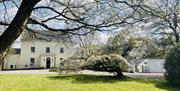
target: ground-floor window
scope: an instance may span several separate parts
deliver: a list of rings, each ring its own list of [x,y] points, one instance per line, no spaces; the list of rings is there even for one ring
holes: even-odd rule
[[[60,60],[63,60],[63,58],[60,58]]]
[[[30,58],[30,66],[34,66],[35,62],[35,58]]]
[[[13,65],[10,65],[10,69],[13,69]]]
[[[25,65],[25,67],[28,67],[28,65]]]

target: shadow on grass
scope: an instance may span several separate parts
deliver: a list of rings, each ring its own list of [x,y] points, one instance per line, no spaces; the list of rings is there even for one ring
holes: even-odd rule
[[[104,83],[102,84],[110,83],[121,82],[125,82],[130,81],[128,82],[135,81],[139,83],[146,84],[154,84],[155,86],[156,87],[160,89],[163,89],[167,91],[180,91],[180,86],[173,86],[167,83],[163,80],[159,80],[145,79],[136,79],[127,77],[124,79],[120,79],[116,77],[112,76],[104,76],[88,75],[61,75],[57,76],[52,76],[48,77],[49,79],[54,80],[69,80],[73,83],[79,84],[94,83]]]
[[[173,84],[173,85],[168,83],[164,80],[160,79],[162,80],[158,79],[131,79],[132,82],[132,80],[143,84],[154,84],[155,86],[156,87],[160,89],[163,89],[167,91],[180,91],[180,84]]]
[[[89,75],[62,75],[58,76],[55,76],[47,77],[53,80],[71,80],[72,83],[84,84],[87,83],[113,83],[119,81],[124,81],[128,79],[120,79],[114,76],[103,76]]]
[[[164,89],[168,91],[180,91],[180,84],[177,84],[173,85],[166,82],[162,82],[164,83],[159,83],[155,85],[157,88]]]

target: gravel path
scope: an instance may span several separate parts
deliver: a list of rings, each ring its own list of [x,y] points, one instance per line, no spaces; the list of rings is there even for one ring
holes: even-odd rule
[[[19,70],[5,71],[0,71],[0,74],[59,74],[55,72],[48,72],[50,71],[46,69],[44,70]]]
[[[49,72],[49,70],[47,69],[43,70],[20,70],[6,71],[0,71],[0,74],[58,74],[60,73],[53,72]],[[123,74],[129,77],[136,78],[146,78],[159,79],[163,79],[164,77],[163,78],[163,73],[125,73]],[[97,72],[88,70],[84,70],[82,71],[81,71],[74,73],[71,74],[82,74],[97,75],[103,75],[110,76],[114,75],[112,73],[104,72],[99,72],[95,71]]]

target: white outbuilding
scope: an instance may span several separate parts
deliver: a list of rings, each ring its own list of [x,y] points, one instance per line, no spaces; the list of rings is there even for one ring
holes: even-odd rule
[[[147,73],[164,73],[165,71],[164,66],[165,60],[163,59],[143,59],[143,61],[138,64],[137,63],[136,69],[138,72]]]

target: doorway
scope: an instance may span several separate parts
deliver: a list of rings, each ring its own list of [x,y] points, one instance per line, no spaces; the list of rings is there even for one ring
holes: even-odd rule
[[[46,68],[50,68],[51,64],[51,60],[48,56],[48,58],[46,58]]]

